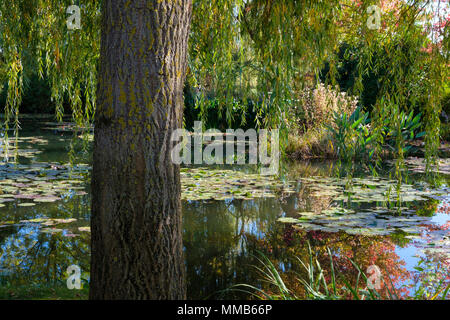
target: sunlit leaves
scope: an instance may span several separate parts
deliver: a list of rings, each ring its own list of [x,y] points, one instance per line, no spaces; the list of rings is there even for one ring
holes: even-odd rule
[[[359,94],[365,89],[361,78],[373,71],[386,70],[380,77],[380,90],[373,117],[375,129],[383,116],[396,116],[402,111],[418,108],[423,109],[426,129],[426,154],[428,159],[435,158],[439,136],[439,116],[442,93],[442,84],[448,77],[448,21],[439,15],[440,6],[430,5],[430,0],[404,1],[372,1],[335,0],[331,1],[267,0],[194,0],[189,53],[189,84],[196,93],[196,104],[204,121],[207,116],[208,104],[212,103],[230,124],[237,104],[242,104],[241,123],[246,124],[246,107],[252,107],[257,115],[256,123],[259,127],[280,128],[283,137],[286,132],[287,112],[295,104],[304,85],[313,85],[325,63],[329,63],[328,81],[334,82],[339,47],[344,43],[357,48],[359,56],[356,80],[350,92]],[[74,3],[70,0],[18,0],[0,2],[0,82],[8,84],[6,112],[8,123],[18,112],[22,91],[24,74],[33,70],[48,77],[57,115],[61,119],[65,99],[71,105],[74,119],[80,126],[91,120],[95,111],[96,86],[100,41],[100,1],[86,0],[81,3],[81,30],[67,29],[67,8]],[[373,29],[366,27],[370,15],[366,9],[374,5],[381,9],[380,28]],[[398,150],[401,159],[402,142],[399,135]],[[16,115],[15,128],[19,125]]]

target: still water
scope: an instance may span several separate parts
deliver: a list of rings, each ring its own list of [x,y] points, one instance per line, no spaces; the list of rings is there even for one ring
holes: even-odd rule
[[[437,175],[431,185],[422,173],[420,163],[411,163],[408,181],[399,189],[403,202],[396,202],[396,183],[389,175],[389,170],[374,179],[368,172],[356,172],[349,178],[336,178],[336,166],[333,162],[312,163],[300,162],[283,165],[283,179],[290,186],[284,190],[272,191],[261,197],[244,196],[216,197],[211,193],[207,200],[192,195],[199,190],[184,186],[185,190],[191,190],[183,201],[185,259],[187,276],[187,294],[189,299],[242,298],[249,294],[227,289],[237,284],[251,284],[269,291],[273,289],[263,282],[261,274],[256,267],[261,267],[261,253],[268,257],[281,272],[286,284],[301,296],[302,288],[297,278],[304,276],[305,272],[296,260],[309,261],[308,244],[311,248],[329,280],[330,266],[327,248],[331,251],[337,278],[356,284],[358,272],[348,259],[349,257],[364,270],[375,264],[398,291],[399,296],[414,295],[414,284],[426,283],[431,285],[439,279],[449,279],[450,253],[448,171]],[[26,123],[22,127],[19,158],[20,166],[2,165],[0,171],[0,286],[40,287],[65,286],[68,266],[75,264],[82,270],[82,278],[89,279],[89,217],[90,211],[89,174],[90,152],[82,152],[80,144],[75,146],[77,163],[85,164],[73,172],[63,165],[69,162],[71,136],[51,123]],[[250,177],[238,176],[243,189],[250,187]],[[241,172],[251,172],[252,168],[237,168]],[[195,179],[207,181],[199,172]]]

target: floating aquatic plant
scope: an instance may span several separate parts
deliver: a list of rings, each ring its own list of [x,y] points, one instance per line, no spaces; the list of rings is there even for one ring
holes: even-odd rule
[[[32,206],[36,203],[44,203],[53,202],[63,199],[61,198],[72,190],[78,190],[82,191],[84,188],[83,183],[90,167],[86,165],[80,164],[75,166],[63,165],[55,163],[33,163],[28,165],[18,164],[6,164],[0,165],[0,203],[9,202],[20,200],[19,206],[25,207]]]
[[[433,224],[431,217],[419,216],[415,211],[405,207],[388,207],[389,200],[397,200],[388,198],[397,192],[391,191],[398,187],[396,181],[378,177],[358,178],[352,178],[350,184],[344,179],[321,177],[301,178],[302,183],[311,191],[310,195],[314,198],[330,197],[332,201],[332,206],[317,212],[308,212],[300,211],[296,217],[281,217],[278,222],[295,224],[295,228],[311,231],[338,232],[342,231],[349,234],[371,236],[381,236],[401,232],[406,233],[408,238],[415,239],[424,230],[424,226]],[[445,187],[435,190],[429,188],[423,183],[419,185],[402,184],[400,188],[401,202],[405,203],[417,201],[425,201],[431,199],[446,199],[449,195],[449,189]],[[343,207],[361,203],[370,203],[372,208],[352,209]],[[381,206],[376,205],[381,202]]]
[[[208,168],[185,168],[181,170],[182,194],[182,199],[187,200],[215,200],[238,199],[250,200],[250,199],[263,197],[267,198],[276,196],[276,192],[280,190],[287,193],[293,193],[294,189],[293,184],[286,184],[272,176],[265,176],[258,174],[246,173],[241,171],[225,170],[212,170]]]

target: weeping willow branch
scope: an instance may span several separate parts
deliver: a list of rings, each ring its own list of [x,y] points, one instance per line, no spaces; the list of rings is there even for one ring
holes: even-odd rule
[[[360,96],[364,89],[363,76],[374,70],[388,70],[381,78],[380,89],[372,116],[374,129],[381,130],[382,117],[391,116],[390,101],[399,107],[397,111],[418,108],[425,113],[426,141],[426,156],[429,162],[436,158],[439,145],[439,114],[441,109],[442,83],[448,76],[448,20],[440,34],[423,32],[434,23],[429,16],[438,17],[442,25],[439,5],[431,8],[429,0],[383,2],[374,0],[361,2],[351,0],[311,1],[289,0],[284,1],[266,0],[194,0],[189,52],[189,82],[196,92],[196,107],[200,109],[200,117],[205,120],[210,107],[215,107],[230,125],[236,115],[233,111],[237,104],[243,105],[240,123],[246,124],[246,111],[249,106],[257,113],[257,127],[280,128],[282,137],[287,137],[288,111],[297,103],[299,95],[305,86],[310,86],[311,74],[317,83],[319,73],[327,62],[329,68],[327,79],[334,84],[337,70],[339,48],[345,42],[360,49],[356,80],[350,91]],[[71,107],[73,120],[80,128],[88,127],[95,115],[97,70],[100,42],[100,1],[86,0],[75,2],[81,8],[81,30],[67,29],[67,7],[73,4],[73,0],[16,0],[0,2],[0,79],[7,87],[4,130],[7,134],[12,118],[17,137],[19,128],[18,114],[23,90],[23,76],[29,70],[35,70],[40,76],[48,78],[57,119],[62,120],[66,101]],[[367,8],[375,4],[383,10],[380,30],[370,30],[367,26],[368,17]],[[398,157],[402,158],[401,150],[402,142],[398,141]],[[382,142],[380,137],[376,148],[380,149]],[[431,53],[423,50],[432,46]],[[380,55],[385,59],[373,59]]]

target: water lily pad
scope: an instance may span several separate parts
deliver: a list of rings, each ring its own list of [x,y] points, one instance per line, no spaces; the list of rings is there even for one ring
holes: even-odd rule
[[[37,202],[52,202],[60,200],[65,195],[75,189],[79,195],[84,195],[84,188],[83,184],[90,168],[86,165],[82,164],[72,166],[53,163],[33,163],[28,165],[20,164],[16,165],[7,163],[0,165],[0,202],[16,201],[14,199],[28,199]],[[77,173],[72,175],[71,172]]]
[[[52,234],[62,232],[64,231],[62,229],[52,228],[44,228],[40,230],[43,233],[48,233]]]
[[[266,198],[277,197],[276,192],[293,192],[293,185],[284,183],[276,178],[271,176],[263,176],[259,174],[246,173],[241,171],[226,170],[222,169],[198,168],[183,168],[181,171],[182,193],[182,199],[187,200],[215,200],[238,199],[246,200],[263,197]]]
[[[19,222],[23,223],[42,223],[48,221],[48,218],[34,218],[36,219],[22,220]]]
[[[298,223],[299,221],[299,220],[294,218],[288,217],[282,217],[277,220],[278,222],[287,223]]]
[[[36,202],[49,203],[54,202],[58,200],[60,200],[60,198],[59,197],[47,196],[49,197],[45,197],[35,198],[34,201]]]
[[[66,219],[51,219],[57,224],[64,224],[71,223],[77,221],[77,219],[73,218],[70,218]]]
[[[17,204],[18,206],[23,207],[29,207],[37,205],[34,203],[30,203],[30,202],[28,203],[21,203]]]

